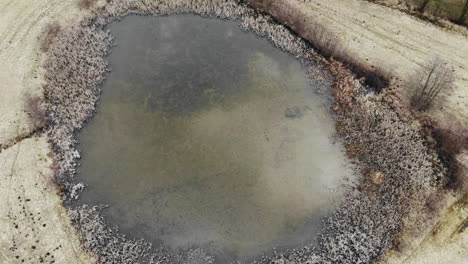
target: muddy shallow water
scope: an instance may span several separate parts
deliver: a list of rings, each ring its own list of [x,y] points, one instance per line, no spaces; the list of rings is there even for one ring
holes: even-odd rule
[[[240,30],[235,22],[208,19],[190,15],[179,15],[166,17],[146,17],[130,16],[110,26],[118,44],[113,50],[110,59],[112,71],[107,76],[97,114],[78,134],[82,156],[78,179],[90,186],[82,194],[80,203],[111,205],[104,213],[108,221],[130,237],[141,238],[177,250],[192,247],[207,247],[219,256],[246,258],[271,247],[296,247],[312,241],[320,230],[319,219],[333,208],[333,202],[340,199],[340,185],[350,175],[341,145],[334,140],[335,133],[333,122],[325,106],[325,100],[315,93],[320,89],[327,89],[323,85],[311,84],[301,63],[291,56],[275,48],[266,40]]]

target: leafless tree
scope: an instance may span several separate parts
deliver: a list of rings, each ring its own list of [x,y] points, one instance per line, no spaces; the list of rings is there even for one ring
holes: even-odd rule
[[[409,88],[411,92],[411,97],[410,101],[411,105],[418,110],[427,110],[433,103],[436,98],[440,97],[442,90],[445,94],[451,90],[454,80],[453,67],[440,58],[436,57],[427,62],[424,66],[413,75],[412,79],[409,83]]]

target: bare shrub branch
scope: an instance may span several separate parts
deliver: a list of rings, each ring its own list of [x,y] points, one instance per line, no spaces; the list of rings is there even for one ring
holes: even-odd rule
[[[46,52],[49,50],[51,44],[57,36],[61,30],[61,25],[57,22],[54,22],[47,24],[43,31],[44,37],[40,43],[40,47],[41,51]]]
[[[34,96],[30,94],[26,94],[25,97],[25,111],[27,112],[30,117],[32,122],[35,127],[41,127],[45,125],[48,119],[48,118],[43,98],[39,96]]]
[[[436,57],[427,62],[422,68],[415,72],[408,84],[411,94],[410,102],[411,106],[418,110],[425,110],[429,109],[436,99],[439,100],[446,96],[452,89],[454,80],[453,67],[440,58]]]

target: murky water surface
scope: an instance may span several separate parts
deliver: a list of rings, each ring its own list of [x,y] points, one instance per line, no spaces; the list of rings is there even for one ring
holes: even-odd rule
[[[334,127],[323,101],[314,92],[318,87],[310,84],[300,63],[291,56],[275,48],[266,40],[240,30],[236,23],[187,15],[166,17],[128,17],[111,25],[117,44],[110,57],[112,69],[104,85],[98,113],[78,135],[82,156],[79,179],[90,185],[82,195],[82,203],[111,205],[105,212],[110,222],[132,237],[140,237],[176,250],[197,246],[210,248],[220,255],[241,257],[252,256],[269,247],[278,246],[298,246],[314,238],[319,229],[318,221],[330,208],[330,200],[339,196],[335,189],[349,173],[345,168],[345,159],[339,144],[333,143]]]

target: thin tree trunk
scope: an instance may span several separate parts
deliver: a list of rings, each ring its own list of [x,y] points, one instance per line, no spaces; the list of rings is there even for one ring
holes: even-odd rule
[[[431,0],[424,0],[423,4],[422,4],[418,10],[421,12],[425,12],[424,11],[427,5],[430,1]]]
[[[457,21],[458,24],[462,24],[464,23],[464,19],[468,11],[468,0],[466,0],[465,3],[464,7],[460,16],[458,20]]]
[[[433,64],[432,67],[428,75],[424,85],[420,90],[419,92],[420,92],[418,96],[418,100],[422,99],[424,95],[425,91],[427,88],[432,75],[436,68],[435,64],[434,66]]]

